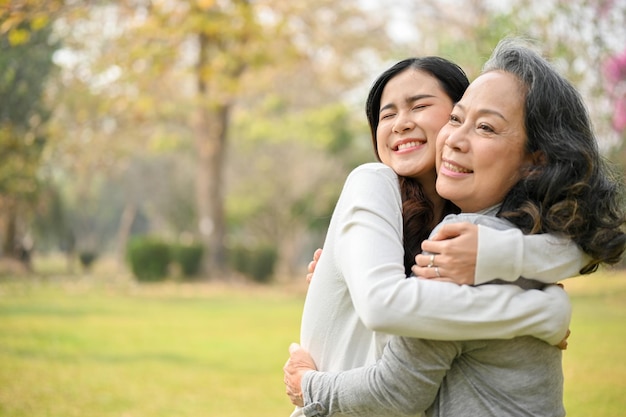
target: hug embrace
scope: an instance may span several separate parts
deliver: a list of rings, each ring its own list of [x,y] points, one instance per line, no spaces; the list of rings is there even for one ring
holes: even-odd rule
[[[577,275],[592,273],[601,265],[619,262],[626,246],[625,215],[621,203],[623,183],[601,157],[586,108],[577,90],[531,47],[517,39],[505,39],[498,44],[479,77],[470,84],[460,67],[438,56],[403,60],[381,75],[370,90],[366,110],[378,162],[358,167],[349,175],[332,217],[326,240],[308,291],[303,312],[300,347],[292,345],[284,370],[288,396],[297,407],[292,416],[360,415],[495,416],[564,416],[563,396],[562,349],[567,336],[571,309],[567,295],[555,282]]]

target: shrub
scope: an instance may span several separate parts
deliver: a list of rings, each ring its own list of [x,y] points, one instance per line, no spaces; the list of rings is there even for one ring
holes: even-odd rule
[[[275,265],[278,257],[278,251],[274,246],[266,245],[260,245],[253,248],[238,246],[231,249],[230,256],[230,262],[232,267],[239,272],[250,277],[256,282],[265,283],[269,282],[274,272]]]
[[[169,245],[156,238],[150,237],[139,237],[131,240],[128,246],[127,254],[131,269],[135,277],[140,281],[157,281],[164,280],[167,276],[169,263],[171,258]]]
[[[177,263],[180,266],[182,274],[186,277],[190,277],[195,276],[199,273],[201,265],[203,253],[203,246],[200,244],[191,244],[187,245],[179,244],[173,244],[171,247],[171,257],[172,261]]]
[[[86,271],[90,270],[97,257],[97,253],[96,253],[92,251],[83,251],[79,253],[79,259],[80,263],[84,269]]]

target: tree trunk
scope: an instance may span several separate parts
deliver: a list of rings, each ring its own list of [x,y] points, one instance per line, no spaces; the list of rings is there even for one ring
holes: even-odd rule
[[[124,259],[125,259],[124,255],[126,251],[127,244],[133,222],[136,216],[137,208],[136,203],[127,203],[125,206],[121,217],[117,235],[117,245],[116,262],[118,270],[122,270]]]
[[[2,224],[4,226],[2,232],[2,255],[6,257],[15,258],[16,256],[17,240],[17,216],[15,204],[5,198],[3,206],[3,210],[4,218]]]
[[[206,249],[203,264],[205,273],[212,277],[217,277],[226,271],[226,252],[224,243],[226,231],[225,226],[223,180],[223,162],[225,157],[226,143],[226,134],[230,109],[229,105],[223,105],[211,110],[199,109],[196,123],[195,140],[198,157],[198,162],[196,182],[196,192],[200,234],[204,245]]]
[[[212,97],[208,87],[207,81],[204,77],[205,69],[209,64],[208,52],[210,40],[206,35],[201,33],[199,37],[199,54],[196,68],[198,105],[195,116],[194,125],[194,132],[198,161],[196,180],[196,194],[200,235],[205,249],[203,263],[203,272],[211,278],[217,277],[221,278],[226,270],[226,252],[224,243],[226,230],[225,226],[223,182],[223,162],[225,158],[227,130],[231,105],[225,100],[221,102]]]

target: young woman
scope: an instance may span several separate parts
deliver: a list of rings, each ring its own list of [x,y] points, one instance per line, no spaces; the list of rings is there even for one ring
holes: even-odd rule
[[[481,213],[448,217],[446,221],[489,222],[491,227],[517,228],[526,233],[557,233],[571,238],[593,258],[587,270],[592,270],[602,263],[613,264],[619,260],[626,245],[623,210],[619,204],[619,182],[613,181],[601,159],[585,107],[576,90],[532,50],[511,41],[503,41],[495,50],[484,71],[455,106],[447,124],[437,136],[437,193],[452,201],[466,213]],[[285,367],[286,382],[292,398],[308,417],[340,414],[363,415],[413,415],[426,409],[429,416],[501,416],[506,415],[563,416],[561,354],[559,349],[533,337],[520,336],[507,340],[495,340],[488,336],[479,340],[441,341],[393,336],[380,361],[371,366],[343,372],[313,372],[314,365],[302,349],[292,350],[292,357]],[[456,291],[464,286],[415,279],[411,281],[439,284],[441,292]],[[497,309],[506,300],[495,293],[490,305]],[[465,322],[483,319],[468,308]],[[302,386],[303,400],[298,395]]]

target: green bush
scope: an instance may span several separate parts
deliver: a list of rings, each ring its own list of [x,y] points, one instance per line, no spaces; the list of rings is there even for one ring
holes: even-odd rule
[[[239,246],[232,248],[230,252],[230,261],[232,268],[250,277],[256,282],[265,283],[269,282],[272,277],[278,256],[278,251],[274,246],[266,245],[260,245],[254,248]]]
[[[191,244],[187,245],[179,244],[173,244],[171,247],[171,259],[180,266],[182,274],[186,277],[190,277],[195,276],[199,273],[203,255],[203,246],[200,244]]]
[[[89,270],[90,270],[93,264],[97,258],[97,253],[92,251],[83,251],[79,253],[79,259],[80,263],[84,270],[88,271]]]
[[[163,280],[167,277],[169,264],[171,259],[170,246],[164,242],[154,237],[139,237],[131,240],[128,246],[127,255],[132,272],[139,281],[159,281]]]

